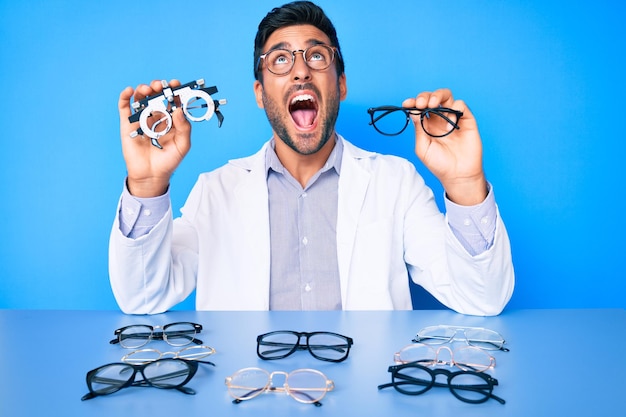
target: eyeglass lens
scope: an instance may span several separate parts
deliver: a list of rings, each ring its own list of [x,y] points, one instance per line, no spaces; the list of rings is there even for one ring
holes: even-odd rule
[[[327,45],[320,44],[310,47],[303,51],[292,51],[284,49],[274,49],[261,56],[270,72],[276,75],[283,75],[290,72],[295,62],[295,54],[302,53],[304,59],[309,68],[316,70],[323,70],[329,67],[333,61],[335,52],[333,48]]]
[[[287,331],[278,331],[260,335],[257,339],[257,351],[259,356],[263,359],[279,359],[290,355],[297,350],[308,349],[311,354],[317,359],[337,362],[347,359],[352,341],[352,340],[345,336],[329,332],[322,332],[302,333]],[[305,338],[304,342],[301,338]]]
[[[420,119],[423,130],[430,136],[435,137],[443,137],[448,135],[458,128],[457,122],[463,113],[454,110],[445,108],[423,109],[411,109],[393,106],[383,106],[374,108],[368,110],[371,116],[371,120],[370,124],[380,133],[387,136],[393,136],[401,134],[409,124],[411,114],[416,115],[420,115]]]
[[[152,339],[163,340],[173,346],[184,346],[192,342],[201,344],[202,342],[194,338],[196,334],[203,328],[198,324],[187,322],[180,322],[178,323],[172,323],[164,326],[134,325],[124,327],[116,331],[120,345],[125,348],[138,348],[145,345]],[[158,332],[157,329],[163,329]],[[115,343],[115,341],[110,342]]]
[[[436,350],[430,346],[420,343],[415,343],[406,346],[394,355],[394,358],[397,363],[405,363],[416,362],[423,366],[452,365],[464,370],[482,372],[495,366],[495,359],[483,350],[479,348],[471,346],[462,347],[456,350],[452,350],[446,346],[440,347]]]
[[[442,326],[430,326],[421,330],[413,341],[432,345],[436,345],[456,341],[464,341],[472,346],[487,350],[503,350],[507,351],[508,349],[504,348],[505,341],[499,333],[489,329],[473,327],[457,327],[440,325]]]
[[[245,368],[226,378],[225,382],[228,387],[229,394],[237,400],[241,401],[251,399],[267,391],[282,391],[286,392],[296,400],[303,403],[315,403],[321,400],[325,396],[326,392],[334,388],[332,381],[328,380],[325,375],[318,371],[311,369],[302,369],[296,370],[288,374],[283,372],[275,372],[271,374],[263,369],[257,368]],[[274,377],[283,374],[285,378],[282,386],[273,383]]]

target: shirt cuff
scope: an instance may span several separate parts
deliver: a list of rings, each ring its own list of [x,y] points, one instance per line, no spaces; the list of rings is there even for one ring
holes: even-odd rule
[[[170,205],[170,200],[169,187],[166,193],[157,197],[145,198],[135,197],[129,193],[125,179],[121,199],[119,213],[119,218],[120,230],[124,236],[135,239],[149,233],[158,223],[162,219],[169,209]]]
[[[497,215],[497,209],[493,190],[491,184],[488,183],[488,192],[487,196],[483,202],[477,205],[469,206],[462,206],[454,203],[444,196],[447,221],[453,233],[466,250],[473,256],[480,254],[492,247],[495,234]]]

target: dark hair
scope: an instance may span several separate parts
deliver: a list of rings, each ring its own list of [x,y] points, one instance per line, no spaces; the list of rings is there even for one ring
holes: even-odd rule
[[[297,25],[310,25],[314,26],[326,34],[330,40],[332,46],[337,47],[337,54],[335,63],[338,75],[342,75],[345,69],[340,47],[335,28],[330,20],[320,7],[309,1],[295,1],[276,8],[275,8],[267,14],[260,23],[258,29],[255,39],[254,52],[254,73],[255,79],[259,80],[260,76],[259,64],[260,56],[267,40],[275,30],[285,27]]]

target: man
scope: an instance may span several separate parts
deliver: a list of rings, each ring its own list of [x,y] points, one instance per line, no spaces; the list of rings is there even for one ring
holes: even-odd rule
[[[253,156],[232,161],[213,172],[201,174],[181,211],[183,216],[173,220],[168,191],[170,177],[190,149],[190,126],[179,108],[173,114],[173,129],[159,140],[163,149],[152,146],[149,141],[129,136],[137,127],[129,122],[131,102],[162,91],[159,81],[122,91],[119,103],[122,144],[128,175],[110,240],[110,279],[120,309],[128,313],[159,313],[172,307],[196,289],[196,308],[205,310],[328,309],[411,309],[409,278],[414,280],[447,306],[463,314],[499,315],[513,292],[514,278],[509,241],[483,170],[481,142],[474,117],[462,101],[454,99],[448,90],[425,92],[404,101],[403,107],[434,108],[441,106],[464,112],[452,134],[440,139],[425,134],[418,117],[414,116],[417,155],[445,187],[447,216],[439,212],[431,191],[407,160],[360,150],[334,131],[340,103],[347,96],[347,80],[335,28],[320,8],[309,2],[294,2],[273,10],[261,21],[255,41],[254,90],[258,106],[266,111],[274,136]],[[428,118],[423,121],[427,128],[437,122]]]

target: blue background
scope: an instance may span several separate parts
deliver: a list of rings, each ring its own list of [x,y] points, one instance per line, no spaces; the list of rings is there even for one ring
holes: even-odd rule
[[[395,139],[383,137],[368,126],[367,107],[397,103],[422,91],[445,87],[469,104],[479,123],[484,144],[484,165],[511,237],[517,282],[509,308],[561,308],[626,307],[624,269],[624,130],[626,7],[619,1],[576,2],[572,1],[328,1],[319,1],[337,28],[346,64],[349,93],[341,108],[338,131],[360,147],[410,158],[433,188],[441,205],[442,188],[413,155],[413,133],[409,130]],[[193,148],[173,178],[171,189],[176,214],[200,172],[221,166],[226,160],[255,152],[271,133],[263,111],[256,107],[252,89],[253,40],[259,20],[282,1],[106,1],[0,1],[0,70],[2,89],[0,168],[1,172],[0,308],[55,309],[117,309],[108,281],[107,262],[108,238],[125,172],[119,141],[117,102],[121,89],[156,79],[204,80],[220,89],[215,98],[227,98],[224,127],[217,129],[215,120],[194,124]],[[419,306],[433,306],[428,297],[416,291]],[[192,298],[178,308],[193,308]]]

